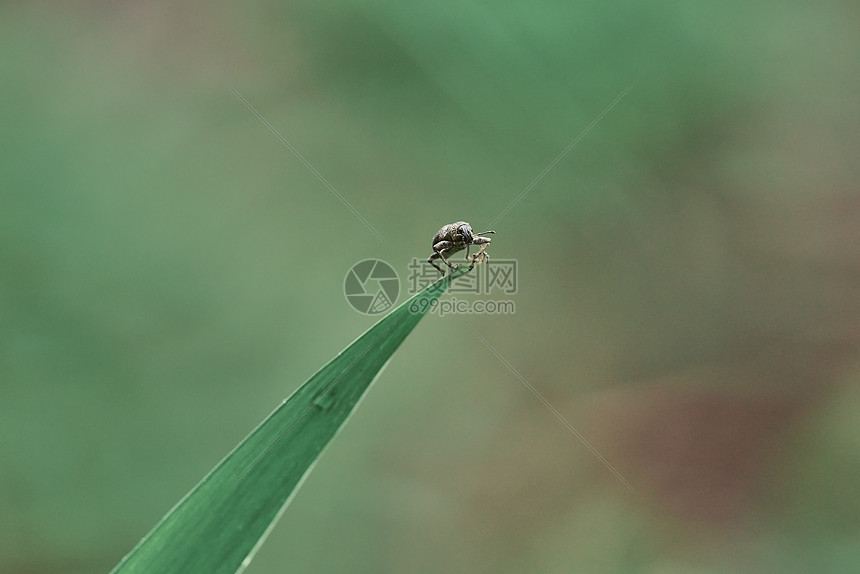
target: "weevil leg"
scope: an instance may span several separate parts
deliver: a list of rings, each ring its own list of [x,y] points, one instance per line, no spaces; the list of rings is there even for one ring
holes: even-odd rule
[[[451,263],[444,257],[444,252],[450,250],[454,248],[455,244],[449,241],[441,241],[432,246],[435,252],[449,268],[453,270],[458,268]]]
[[[473,269],[476,263],[480,258],[480,262],[485,261],[490,256],[486,252],[486,244],[472,257],[472,261],[469,270]]]
[[[469,256],[471,244],[467,244],[466,249],[466,253],[465,260],[469,260],[470,257]]]
[[[446,259],[441,251],[437,252],[444,263],[452,270],[456,270],[459,266],[455,265],[451,263]]]
[[[443,276],[445,275],[445,271],[434,262],[434,258],[435,259],[440,255],[436,252],[434,252],[427,261],[429,263],[439,271]]]

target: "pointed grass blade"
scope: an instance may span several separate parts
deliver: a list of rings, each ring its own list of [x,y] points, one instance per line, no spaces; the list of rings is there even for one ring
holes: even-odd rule
[[[113,570],[115,574],[144,573],[232,573],[242,570],[249,562],[327,445],[346,421],[374,379],[396,350],[454,278],[467,272],[461,269],[432,284],[390,312],[316,373],[264,420],[161,520]]]

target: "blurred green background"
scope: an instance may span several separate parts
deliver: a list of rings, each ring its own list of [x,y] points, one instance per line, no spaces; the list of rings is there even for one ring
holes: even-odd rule
[[[860,9],[851,2],[800,3],[443,2],[330,2],[5,4],[0,10],[0,513],[0,572],[80,573],[108,570],[233,446],[296,387],[376,320],[354,312],[343,297],[343,277],[355,262],[372,257],[390,262],[405,279],[410,258],[428,256],[430,239],[441,225],[463,218],[482,230],[632,82],[633,88],[497,225],[490,255],[520,262],[515,315],[428,316],[402,347],[282,518],[247,572],[847,572],[860,564],[860,349],[860,73]],[[632,493],[578,441],[471,332],[472,326],[637,488]],[[383,244],[228,90],[233,85],[387,240]]]

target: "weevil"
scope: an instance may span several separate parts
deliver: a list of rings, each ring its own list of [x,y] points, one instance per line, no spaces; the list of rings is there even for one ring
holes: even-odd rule
[[[432,248],[434,253],[426,260],[445,276],[445,271],[433,261],[440,258],[452,271],[457,268],[445,258],[466,248],[466,260],[470,260],[469,251],[472,245],[481,245],[480,249],[471,259],[471,264],[469,268],[471,270],[479,259],[482,261],[489,257],[486,253],[486,248],[492,239],[482,236],[488,234],[495,234],[492,230],[479,233],[474,233],[469,223],[462,221],[443,226],[436,234],[433,240]]]

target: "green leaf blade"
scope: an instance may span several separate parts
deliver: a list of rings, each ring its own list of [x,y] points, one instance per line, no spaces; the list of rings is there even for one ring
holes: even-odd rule
[[[357,339],[315,374],[267,417],[160,521],[113,570],[114,574],[191,572],[230,573],[239,571],[247,565],[325,448],[345,423],[369,387],[393,354],[454,278],[467,272],[462,268],[432,284],[393,310]]]

